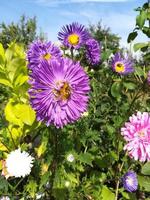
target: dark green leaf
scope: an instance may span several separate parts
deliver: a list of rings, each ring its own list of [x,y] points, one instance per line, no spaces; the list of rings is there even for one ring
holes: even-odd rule
[[[129,43],[134,40],[137,36],[138,35],[136,30],[135,32],[131,32],[128,37],[127,42]]]

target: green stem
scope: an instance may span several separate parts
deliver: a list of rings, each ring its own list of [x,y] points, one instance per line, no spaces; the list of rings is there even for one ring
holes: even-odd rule
[[[16,145],[11,132],[8,127],[7,129],[8,131],[12,140],[14,146],[16,150],[17,146],[18,145]]]
[[[2,141],[0,139],[0,143],[4,146],[5,146],[5,147],[8,151],[9,153],[10,151],[10,150],[8,146]]]
[[[70,49],[71,55],[71,56],[72,61],[74,57],[73,52],[73,48]]]
[[[14,192],[16,189],[24,179],[25,178],[21,178],[13,189]]]
[[[118,179],[116,185],[115,196],[115,200],[119,199],[118,198],[119,190],[120,179]],[[119,171],[119,175],[120,174],[122,170],[124,165],[124,160],[119,168],[118,173]]]
[[[143,85],[140,87],[132,100],[129,107],[128,112],[130,115],[130,111],[133,105],[137,99],[141,96],[140,92],[143,91],[143,90],[145,86],[146,81],[144,81]]]
[[[53,195],[52,194],[54,182],[55,176],[56,171],[58,163],[58,142],[59,132],[57,129],[54,133],[53,138],[54,151],[54,155],[53,160],[51,165],[51,169],[52,173],[50,183],[51,183],[51,187],[50,196],[52,199]]]

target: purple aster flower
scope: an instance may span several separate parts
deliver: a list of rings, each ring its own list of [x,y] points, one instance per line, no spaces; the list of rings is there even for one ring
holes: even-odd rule
[[[132,171],[128,171],[122,178],[123,186],[128,192],[133,192],[137,190],[138,186],[138,182],[136,173]]]
[[[79,119],[82,113],[86,111],[89,97],[88,98],[88,94],[90,90],[89,83],[89,79],[88,77],[78,62],[74,62],[68,58],[62,58],[59,60],[51,60],[51,62],[42,61],[40,68],[37,68],[31,72],[30,76],[31,80],[30,79],[31,88],[29,91],[31,104],[37,115],[37,120],[41,121],[45,121],[47,125],[54,124],[57,128],[62,127],[68,123],[71,123]]]
[[[99,63],[100,59],[100,47],[99,43],[94,39],[92,38],[86,41],[86,56],[90,64],[95,65]]]
[[[112,60],[112,67],[113,71],[117,72],[118,74],[125,75],[133,72],[134,70],[132,61],[130,59],[122,57],[120,53],[116,53],[114,56],[114,58]]]
[[[72,48],[78,49],[85,44],[86,40],[89,39],[90,36],[88,32],[85,27],[85,26],[78,24],[80,23],[75,22],[73,23],[62,27],[61,33],[60,31],[58,34],[58,38],[62,43],[63,45],[67,47]]]
[[[28,65],[29,69],[33,69],[32,70],[36,67],[40,65],[43,60],[47,60],[48,61],[54,58],[60,58],[62,54],[61,53],[60,49],[56,46],[50,42],[34,41],[36,42],[31,43],[31,44],[27,52],[27,59],[29,63]]]

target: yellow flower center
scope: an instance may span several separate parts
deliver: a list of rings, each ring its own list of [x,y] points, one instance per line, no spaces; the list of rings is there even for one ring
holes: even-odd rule
[[[72,34],[68,36],[68,42],[72,45],[77,45],[79,42],[79,36],[76,34]]]
[[[125,67],[123,63],[117,62],[115,65],[115,71],[118,72],[124,72],[125,71]]]
[[[144,130],[140,131],[139,130],[138,135],[141,139],[142,138],[146,135],[145,134]]]
[[[52,57],[50,53],[45,53],[47,54],[43,55],[43,58],[46,60],[52,59],[50,58]]]
[[[64,82],[63,86],[58,90],[54,89],[53,93],[55,94],[56,98],[62,98],[60,99],[65,100],[69,99],[71,93],[71,89],[68,83],[66,82]],[[61,83],[59,82],[56,84],[58,85]]]

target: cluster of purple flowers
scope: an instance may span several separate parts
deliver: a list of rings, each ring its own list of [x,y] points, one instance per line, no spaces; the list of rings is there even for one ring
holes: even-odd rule
[[[37,120],[40,121],[44,121],[47,125],[54,124],[58,128],[62,127],[67,124],[75,121],[79,119],[83,113],[87,110],[88,102],[89,97],[88,94],[90,90],[89,79],[87,75],[84,71],[79,62],[76,62],[68,58],[64,58],[59,48],[50,42],[46,42],[36,41],[31,44],[28,50],[27,55],[29,74],[30,79],[29,83],[32,87],[29,89],[30,101],[33,108],[36,112]],[[77,23],[73,23],[64,27],[63,26],[63,31],[58,34],[60,39],[65,46],[69,48],[73,48],[77,49],[84,45],[90,37],[88,32],[85,27]],[[95,59],[95,53],[94,51],[93,57],[88,57],[94,60],[94,65],[98,59]],[[98,51],[97,54],[101,54]]]
[[[81,47],[85,47],[86,51],[86,57],[90,65],[97,65],[100,61],[100,44],[90,35],[88,31],[84,26],[77,23],[73,23],[62,27],[62,29],[58,34],[58,38],[66,48],[67,47],[74,49],[80,49]]]
[[[36,112],[37,118],[40,121],[44,121],[48,125],[53,124],[57,127],[62,127],[68,123],[73,122],[80,118],[81,114],[86,111],[88,102],[88,94],[90,90],[89,83],[89,78],[81,67],[79,62],[76,62],[68,58],[64,58],[60,48],[49,42],[36,41],[31,44],[27,52],[27,56],[30,80],[29,81],[31,87],[29,91],[30,97],[30,101],[33,108]],[[93,38],[91,36],[88,31],[84,26],[77,23],[73,23],[62,27],[62,30],[58,34],[58,38],[61,42],[66,48],[78,50],[81,48],[85,48],[85,55],[90,65],[96,65],[99,63],[100,59],[101,48],[99,43]],[[122,57],[118,52],[114,57],[112,61],[112,69],[116,72],[124,75],[133,72],[133,69],[131,61]]]

